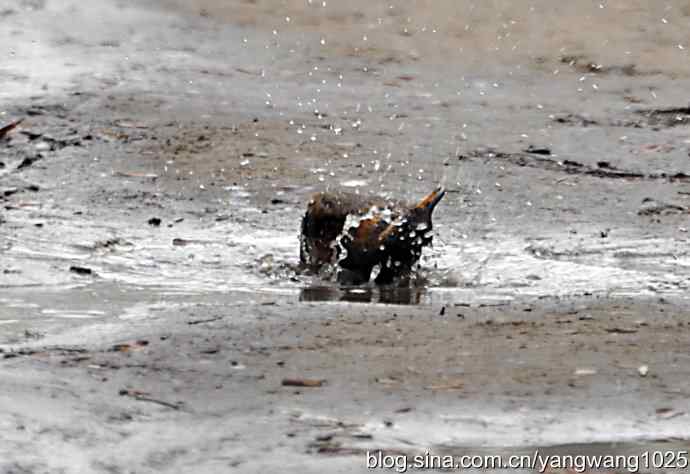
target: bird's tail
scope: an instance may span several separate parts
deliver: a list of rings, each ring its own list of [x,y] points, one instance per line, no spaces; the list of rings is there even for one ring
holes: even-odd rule
[[[441,186],[439,186],[426,196],[417,204],[416,208],[421,209],[427,209],[432,212],[434,208],[446,193],[445,189]]]

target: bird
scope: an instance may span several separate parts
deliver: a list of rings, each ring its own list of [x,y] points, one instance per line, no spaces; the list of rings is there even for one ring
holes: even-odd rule
[[[421,256],[422,249],[432,243],[432,213],[446,192],[443,187],[437,187],[417,203],[411,204],[375,196],[367,196],[343,191],[315,193],[311,198],[301,223],[300,246],[300,260],[302,268],[318,273],[326,265],[336,265],[338,282],[342,284],[359,285],[369,282],[374,269],[378,267],[375,284],[386,285],[407,279]]]

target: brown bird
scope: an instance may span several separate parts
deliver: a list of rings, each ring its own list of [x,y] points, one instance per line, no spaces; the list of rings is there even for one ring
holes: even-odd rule
[[[324,192],[315,194],[310,201],[301,225],[300,260],[306,268],[315,271],[328,264],[338,264],[338,281],[345,284],[359,284],[368,282],[374,268],[379,265],[379,272],[375,280],[376,284],[388,284],[410,275],[413,265],[419,260],[423,247],[432,243],[432,211],[445,194],[445,190],[440,186],[422,199],[419,203],[411,205],[402,202],[344,192],[328,193]]]

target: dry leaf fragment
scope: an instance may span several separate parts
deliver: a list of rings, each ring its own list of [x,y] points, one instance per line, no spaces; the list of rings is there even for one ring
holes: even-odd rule
[[[1,128],[0,129],[0,139],[4,138],[7,134],[23,122],[23,119],[19,119]]]
[[[307,387],[322,387],[326,380],[314,379],[289,378],[284,378],[281,383],[282,386]]]

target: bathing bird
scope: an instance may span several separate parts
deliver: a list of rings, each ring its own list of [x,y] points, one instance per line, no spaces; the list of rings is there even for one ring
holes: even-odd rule
[[[316,272],[326,265],[337,265],[337,278],[340,283],[355,285],[366,283],[370,280],[374,268],[378,267],[378,273],[374,280],[378,284],[389,284],[409,277],[422,252],[422,248],[432,243],[432,214],[435,207],[446,193],[442,187],[438,187],[418,202],[413,204],[341,191],[335,192],[321,192],[312,196],[301,224],[300,249],[300,259],[303,267]]]

